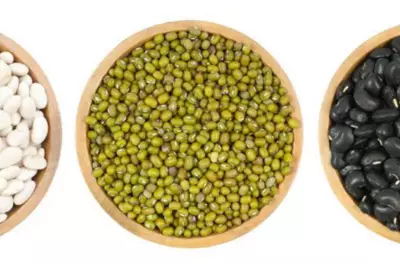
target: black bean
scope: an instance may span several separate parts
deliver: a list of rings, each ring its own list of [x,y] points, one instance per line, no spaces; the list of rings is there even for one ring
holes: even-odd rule
[[[391,58],[392,61],[396,61],[400,62],[400,54],[396,53],[394,53]]]
[[[381,58],[376,61],[374,72],[381,80],[384,78],[384,70],[389,63],[389,60],[385,58]]]
[[[372,215],[373,213],[373,203],[372,199],[367,196],[364,196],[359,204],[359,207],[362,212],[366,214]]]
[[[362,167],[361,166],[353,165],[348,165],[346,166],[340,170],[340,175],[344,176],[345,177],[350,173],[356,171],[361,171],[362,169]]]
[[[382,96],[386,104],[390,107],[394,108],[398,108],[398,101],[395,90],[390,86],[385,86],[382,91]]]
[[[400,158],[400,138],[396,137],[389,137],[391,138],[387,138],[383,143],[383,146],[388,153],[391,157]]]
[[[350,149],[346,154],[345,158],[345,162],[348,164],[354,165],[358,165],[360,162],[363,155],[363,150],[359,149]]]
[[[389,207],[393,209],[398,212],[400,212],[400,193],[392,189],[386,188],[388,189],[383,189],[378,193],[377,194],[374,199],[376,202],[377,203],[384,206]]]
[[[374,138],[369,140],[367,145],[366,148],[370,150],[376,150],[381,148],[381,143],[376,139]]]
[[[346,189],[353,198],[357,200],[361,200],[364,195],[364,190],[361,189],[366,186],[366,183],[365,178],[362,172],[360,171],[351,171],[347,176],[345,180],[345,187]]]
[[[338,123],[342,123],[344,120],[348,115],[352,107],[352,96],[350,95],[345,95],[340,98],[332,108],[331,111],[331,118],[334,122]]]
[[[390,123],[382,123],[384,124],[380,124],[376,129],[376,134],[379,139],[383,140],[390,137],[394,136],[395,132],[393,125]]]
[[[366,172],[365,176],[369,184],[373,186],[374,188],[378,188],[380,189],[385,188],[389,186],[389,183],[385,177],[380,173],[375,171],[372,171],[367,173]]]
[[[375,61],[372,59],[367,59],[362,65],[361,67],[360,76],[361,79],[364,79],[372,73],[373,73],[375,66]]]
[[[351,80],[345,80],[345,81],[341,83],[336,91],[336,96],[335,94],[336,99],[338,99],[343,96],[348,94],[352,94],[354,90],[354,86]]]
[[[344,157],[344,153],[340,153],[332,152],[331,155],[331,164],[334,168],[339,170],[346,166],[347,165],[343,158]]]
[[[384,86],[377,76],[374,74],[370,74],[365,80],[365,88],[371,95],[375,96],[379,96]]]
[[[380,188],[377,188],[370,190],[370,195],[373,200],[374,200],[377,194],[378,193],[379,193],[381,189]]]
[[[384,206],[377,204],[375,204],[373,210],[374,208],[374,214],[377,219],[382,222],[385,223],[392,220],[392,219],[398,215],[398,212],[393,209],[389,207]]]
[[[361,66],[358,66],[354,71],[351,78],[353,79],[351,80],[355,83],[358,83],[361,79]]]
[[[329,134],[331,141],[331,147],[334,152],[340,152],[342,153],[347,151],[351,146],[351,145],[354,141],[354,137],[352,129],[346,126],[342,125],[334,125],[330,130]]]
[[[400,37],[397,37],[393,39],[390,43],[391,48],[398,53],[400,53]]]
[[[384,169],[386,177],[390,180],[388,181],[394,182],[400,180],[400,159],[396,158],[388,158],[384,163]]]
[[[374,136],[376,132],[377,125],[370,123],[372,124],[368,124],[362,125],[358,128],[354,130],[354,134],[356,137],[360,137],[369,138]]]
[[[385,47],[381,48],[378,48],[371,52],[369,56],[374,59],[385,58],[386,58],[390,57],[393,53],[393,52],[390,48],[386,48]]]
[[[371,112],[375,110],[379,107],[381,103],[379,99],[374,97],[368,93],[365,89],[365,83],[364,81],[360,81],[356,84],[354,94],[354,99],[357,105],[364,110],[368,112]]]
[[[380,151],[376,150],[371,150],[373,151],[368,151],[368,152],[364,154],[361,160],[361,164],[364,166],[374,166],[382,164],[385,160],[386,160],[387,156],[386,154]]]
[[[382,108],[384,109],[379,109],[372,113],[372,120],[375,122],[379,123],[383,123],[395,121],[399,116],[399,110],[395,108]]]
[[[362,124],[367,122],[368,120],[368,114],[361,109],[359,108],[352,108],[349,113],[349,117],[356,122]]]
[[[396,61],[392,61],[386,66],[384,74],[386,82],[392,85],[397,86],[400,84],[400,62]]]

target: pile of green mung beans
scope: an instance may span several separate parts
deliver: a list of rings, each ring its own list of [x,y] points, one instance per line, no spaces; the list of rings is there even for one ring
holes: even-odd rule
[[[119,209],[131,219],[151,230],[157,231],[164,235],[189,238],[221,233],[238,226],[258,214],[263,207],[271,202],[285,176],[291,173],[293,160],[292,154],[294,138],[293,130],[299,126],[299,121],[291,117],[293,110],[287,92],[273,72],[250,47],[219,35],[201,31],[198,27],[186,31],[172,32],[157,35],[117,61],[104,78],[93,98],[89,114],[86,119],[93,172],[93,176]]]

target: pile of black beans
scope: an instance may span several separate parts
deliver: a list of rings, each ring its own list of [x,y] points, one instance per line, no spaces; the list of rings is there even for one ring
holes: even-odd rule
[[[331,124],[329,131],[331,154],[331,163],[341,176],[345,189],[358,205],[361,211],[372,216],[392,230],[400,232],[400,111],[399,107],[400,97],[400,37],[395,37],[386,46],[375,49],[358,65],[348,79],[342,82],[337,89],[330,113]]]

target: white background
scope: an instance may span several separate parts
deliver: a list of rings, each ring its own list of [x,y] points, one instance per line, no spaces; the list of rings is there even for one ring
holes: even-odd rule
[[[0,238],[0,264],[27,263],[56,264],[73,263],[136,263],[141,259],[142,263],[242,263],[249,261],[267,263],[317,263],[338,263],[354,261],[366,263],[373,263],[379,260],[392,263],[398,262],[399,245],[375,234],[358,223],[340,204],[329,187],[320,163],[317,137],[319,110],[329,81],[343,60],[364,41],[376,34],[400,23],[400,1],[304,1],[262,0],[224,1],[220,0],[180,1],[165,0],[129,1],[32,1],[0,0],[0,31],[13,39],[25,48],[40,64],[48,76],[57,96],[62,116],[63,132],[63,144],[60,164],[52,186],[40,205],[29,218],[12,231]],[[162,246],[144,240],[126,231],[110,218],[91,195],[80,172],[75,152],[75,120],[77,107],[86,82],[99,63],[118,43],[134,33],[155,24],[182,19],[206,20],[229,26],[246,34],[260,43],[276,58],[289,76],[297,92],[303,112],[305,138],[302,162],[296,179],[286,199],[272,216],[253,231],[238,239],[222,245],[204,249],[179,249]]]

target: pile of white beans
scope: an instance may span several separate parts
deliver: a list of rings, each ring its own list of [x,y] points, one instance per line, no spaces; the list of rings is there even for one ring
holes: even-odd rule
[[[42,111],[47,105],[47,96],[44,87],[38,83],[33,83],[32,79],[29,74],[29,69],[25,64],[15,61],[12,53],[5,51],[0,52],[0,223],[4,222],[7,218],[7,214],[12,210],[14,206],[19,206],[25,203],[32,195],[37,185],[33,179],[39,170],[46,168],[47,164],[45,157],[45,150],[42,148],[42,144],[46,138],[48,133],[48,123]]]

